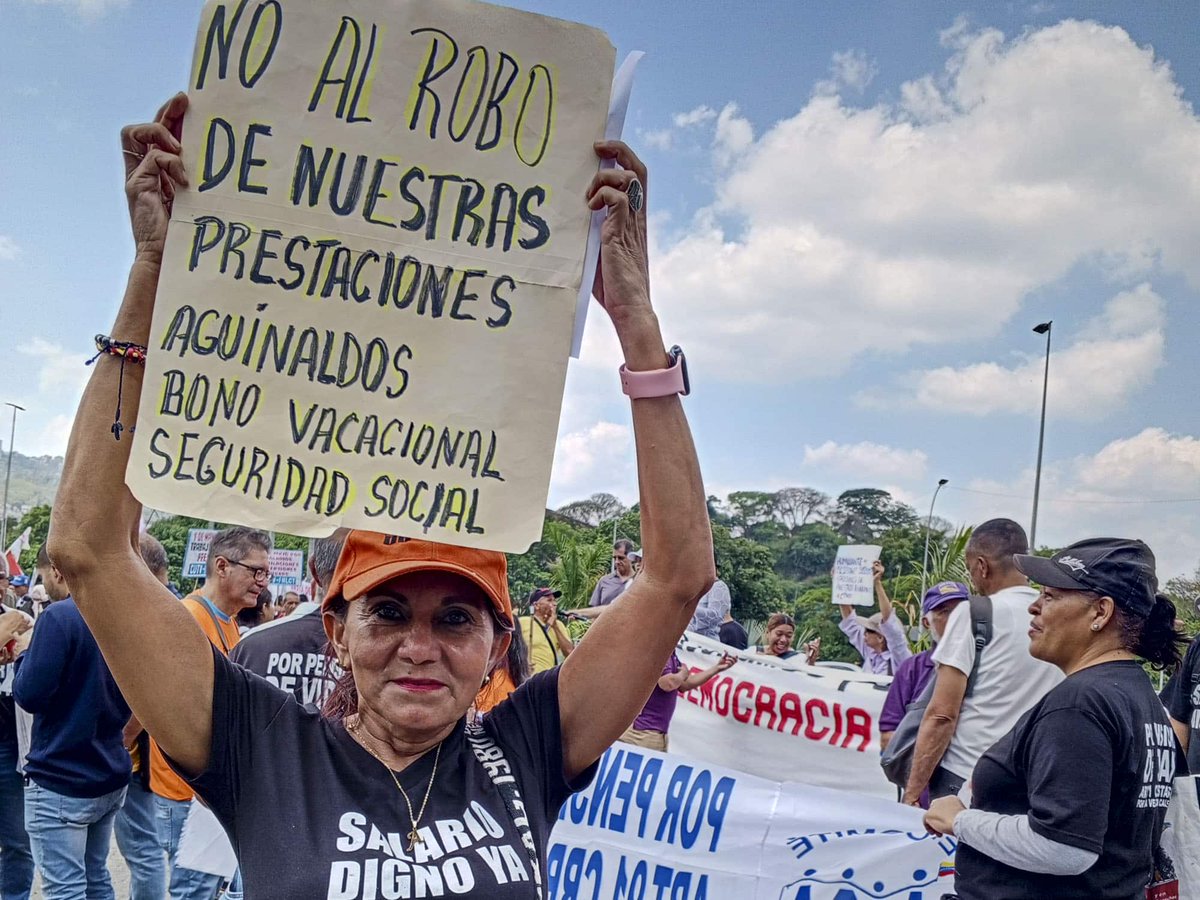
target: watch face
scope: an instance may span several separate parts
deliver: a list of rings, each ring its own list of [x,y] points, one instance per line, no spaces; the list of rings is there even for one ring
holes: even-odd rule
[[[672,359],[673,363],[679,366],[684,386],[681,395],[686,396],[690,394],[690,379],[687,364],[686,357],[682,349],[679,345],[675,345],[670,349],[669,354]]]

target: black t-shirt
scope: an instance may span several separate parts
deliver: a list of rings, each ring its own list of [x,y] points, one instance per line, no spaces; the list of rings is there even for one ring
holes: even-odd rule
[[[1171,717],[1189,726],[1189,737],[1187,757],[1188,770],[1192,775],[1200,774],[1200,637],[1197,637],[1188,649],[1181,667],[1168,682],[1161,695],[1161,699]]]
[[[468,744],[463,722],[443,744],[427,808],[418,825],[424,842],[407,851],[410,822],[406,805],[385,768],[349,735],[341,723],[331,721],[214,651],[213,739],[208,771],[189,781],[226,828],[238,856],[246,895],[257,900],[294,900],[298,898],[464,897],[531,900],[535,895],[530,859],[502,797]],[[564,779],[556,669],[533,676],[483,720],[485,730],[503,749],[513,770],[543,867],[550,832],[565,798],[591,781],[594,766],[570,784]],[[397,775],[417,811],[429,783],[435,755],[431,751]]]
[[[341,671],[336,662],[325,654],[327,639],[320,610],[265,624],[247,633],[230,652],[230,659],[284,690],[291,691],[301,704],[312,704],[320,708],[333,689]]]
[[[1151,875],[1153,849],[1161,832],[1174,776],[1182,763],[1170,724],[1144,670],[1134,661],[1116,661],[1080,670],[1055,687],[979,760],[973,775],[973,808],[1009,815],[1028,815],[1033,832],[1047,839],[1099,854],[1098,862],[1079,876],[1056,876],[1033,873],[1004,865],[972,847],[959,843],[956,860],[956,889],[962,900],[1069,900],[1131,900],[1142,897]]]
[[[748,645],[748,635],[745,629],[737,621],[732,621],[724,623],[720,626],[719,635],[720,642],[728,646],[743,650],[747,649]]]

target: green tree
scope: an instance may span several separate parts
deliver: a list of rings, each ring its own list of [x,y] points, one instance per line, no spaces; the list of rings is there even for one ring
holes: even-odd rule
[[[611,494],[605,493],[596,493],[584,500],[574,501],[559,508],[557,512],[577,522],[592,526],[597,526],[603,522],[620,516],[628,510],[618,498]]]
[[[810,630],[821,639],[821,659],[856,663],[862,660],[839,629],[840,611],[832,602],[832,582],[827,573],[823,578],[814,579],[808,588],[798,596],[793,606],[793,611],[797,624],[797,630]]]
[[[740,535],[745,533],[754,526],[772,520],[776,513],[774,494],[758,491],[739,491],[729,494],[727,500],[732,530]]]
[[[865,543],[877,538],[889,529],[911,527],[917,522],[916,512],[909,506],[893,499],[888,491],[872,488],[846,490],[838,497],[832,523],[838,532],[851,541]]]
[[[1178,617],[1183,621],[1186,634],[1193,636],[1200,632],[1200,567],[1199,565],[1192,576],[1178,576],[1167,581],[1164,591],[1173,601],[1177,609]]]
[[[783,597],[784,588],[782,581],[773,569],[774,561],[770,549],[747,538],[733,537],[725,526],[715,524],[712,529],[715,555],[718,575],[729,587],[732,603],[732,613],[735,619],[764,619],[772,612],[785,608]]]
[[[821,491],[806,487],[788,487],[775,492],[774,497],[775,510],[780,520],[789,530],[793,531],[807,524],[811,518],[818,521],[825,515],[830,503],[830,498]]]
[[[839,545],[843,543],[842,538],[827,524],[818,522],[801,525],[787,542],[779,555],[775,570],[784,577],[802,580],[827,574],[832,566]]]
[[[23,570],[30,574],[35,567],[37,550],[47,541],[52,507],[48,503],[30,509],[8,529],[9,543],[23,533],[26,528],[30,528],[30,548],[20,554],[18,561]]]
[[[168,580],[177,585],[183,586],[182,565],[187,544],[188,530],[195,528],[207,528],[211,525],[210,521],[183,516],[170,516],[157,519],[146,530],[162,543],[166,551],[169,563]]]
[[[562,592],[559,604],[562,609],[574,609],[586,606],[597,582],[608,566],[611,550],[607,542],[598,542],[594,535],[579,531],[559,522],[547,522],[544,534],[547,543],[553,547],[555,558],[549,567],[549,585]]]

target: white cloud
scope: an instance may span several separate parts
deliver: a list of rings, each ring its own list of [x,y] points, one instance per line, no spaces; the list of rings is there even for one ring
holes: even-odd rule
[[[15,259],[20,254],[20,247],[11,237],[0,235],[0,260],[10,261]]]
[[[62,7],[76,12],[88,18],[96,18],[112,10],[124,7],[128,5],[129,0],[24,0],[24,2],[36,5],[46,5]]]
[[[815,94],[836,94],[846,87],[861,95],[878,73],[878,65],[861,51],[850,50],[833,52],[830,69],[831,79],[816,83]]]
[[[884,480],[915,480],[924,476],[928,459],[924,451],[899,449],[867,441],[851,444],[840,444],[833,441],[827,441],[817,447],[805,445],[803,464],[865,481]]]
[[[662,151],[668,151],[672,148],[673,142],[673,131],[669,128],[654,130],[640,131],[639,136],[643,145]]]
[[[718,165],[727,166],[749,149],[754,140],[753,128],[749,120],[739,114],[738,106],[734,103],[727,103],[717,116],[713,144],[714,157]]]
[[[1100,315],[1085,324],[1077,339],[1067,347],[1052,351],[1047,404],[1057,418],[1094,419],[1122,408],[1134,393],[1150,384],[1164,360],[1164,301],[1145,283],[1111,298]],[[881,409],[907,403],[941,411],[985,415],[999,412],[1033,415],[1039,414],[1045,362],[1043,353],[1023,354],[1020,362],[1009,367],[995,362],[978,363],[959,368],[941,367],[913,373],[901,380],[911,385],[908,396],[893,396],[894,392],[862,393],[855,399],[862,405]]]
[[[1159,580],[1194,571],[1200,560],[1200,529],[1196,528],[1200,502],[1176,502],[1200,497],[1200,437],[1174,434],[1159,428],[1148,428],[1135,435],[1114,440],[1094,454],[1055,461],[1044,466],[1036,541],[1039,546],[1063,546],[1086,537],[1113,536],[1139,538],[1147,542],[1157,556]],[[1028,525],[1031,508],[1034,474],[1031,468],[1010,482],[978,479],[966,483],[967,489],[986,493],[957,492],[954,483],[938,509],[961,521],[976,522],[995,516],[1007,516]]]
[[[901,89],[901,103],[855,108],[836,96],[812,96],[802,108],[756,137],[751,123],[729,103],[715,119],[714,161],[728,170],[718,182],[715,203],[683,233],[658,235],[661,248],[652,260],[656,303],[688,346],[738,378],[771,382],[840,372],[865,353],[900,354],[914,347],[986,339],[1018,311],[1027,292],[1062,278],[1075,266],[1100,264],[1123,279],[1145,278],[1149,270],[1181,272],[1200,285],[1200,180],[1200,124],[1168,67],[1119,28],[1069,21],[1006,41],[997,31],[972,32],[963,23],[942,36],[951,54],[943,72],[926,74]]]
[[[23,428],[20,419],[18,423],[15,445],[17,452],[27,456],[61,456],[65,453],[73,422],[73,415],[59,414],[53,416],[41,426],[35,425],[31,429]]]
[[[716,111],[704,104],[684,113],[678,113],[673,116],[673,124],[678,128],[685,128],[694,127],[711,121],[717,117]]]
[[[628,425],[604,421],[597,421],[576,431],[560,434],[556,449],[551,481],[551,502],[556,506],[600,491],[612,493],[622,498],[637,497],[632,428]]]
[[[38,378],[38,390],[57,399],[77,400],[88,380],[92,370],[84,364],[88,357],[78,351],[70,351],[60,345],[39,337],[35,337],[18,345],[18,353],[31,357],[39,363]]]

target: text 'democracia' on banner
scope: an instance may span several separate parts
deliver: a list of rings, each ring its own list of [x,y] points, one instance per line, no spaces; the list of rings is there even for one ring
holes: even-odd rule
[[[342,525],[491,549],[522,551],[540,535],[589,222],[583,195],[599,164],[591,145],[603,135],[615,52],[603,33],[581,25],[465,0],[356,0],[334,4],[246,0],[209,1],[203,9],[190,79],[183,154],[191,185],[176,196],[153,318],[144,388],[127,482],[141,501],[164,511],[321,536]]]

